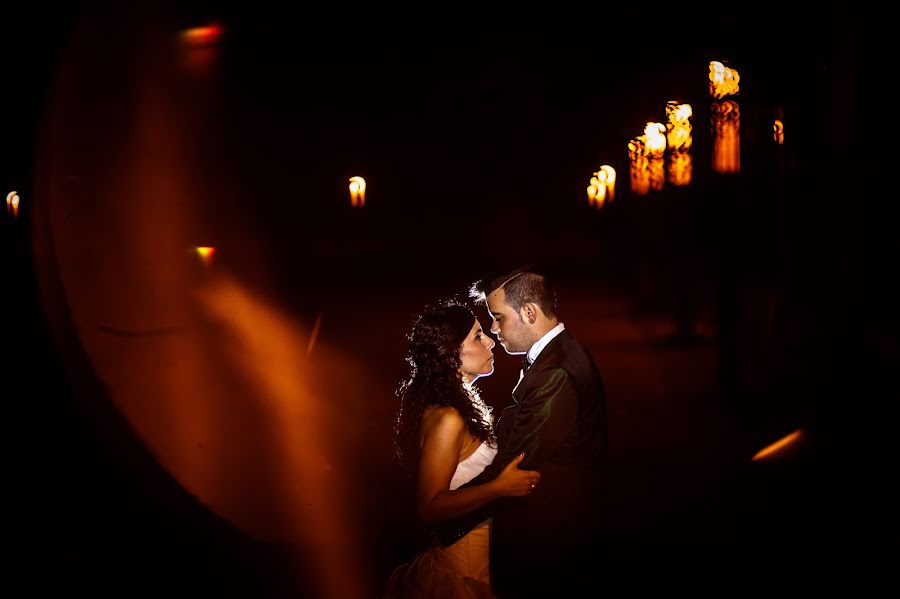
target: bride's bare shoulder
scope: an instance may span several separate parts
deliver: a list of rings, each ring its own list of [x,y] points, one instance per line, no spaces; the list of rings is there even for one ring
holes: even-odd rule
[[[447,406],[428,406],[424,411],[422,417],[421,429],[423,433],[435,429],[442,429],[459,430],[463,428],[464,424],[462,417],[455,408]]]

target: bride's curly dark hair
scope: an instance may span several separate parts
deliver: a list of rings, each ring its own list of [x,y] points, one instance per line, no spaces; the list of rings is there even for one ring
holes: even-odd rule
[[[459,369],[461,346],[477,320],[470,308],[452,298],[425,310],[417,319],[407,338],[409,347],[406,359],[411,367],[409,377],[402,382],[396,393],[400,398],[400,407],[394,426],[395,456],[402,465],[414,472],[418,456],[418,441],[421,418],[427,406],[451,406],[461,415],[470,434],[483,442],[496,442],[491,421],[475,404],[482,404],[476,389],[464,386]]]

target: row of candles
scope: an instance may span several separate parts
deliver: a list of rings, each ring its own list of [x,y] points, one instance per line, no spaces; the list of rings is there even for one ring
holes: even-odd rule
[[[662,190],[666,181],[673,186],[687,186],[692,182],[693,168],[691,152],[692,142],[692,106],[671,99],[666,105],[667,123],[647,122],[643,135],[630,140],[627,145],[630,162],[630,180],[632,193],[645,196],[650,190]],[[718,61],[710,61],[709,66],[709,94],[713,99],[710,108],[713,140],[712,167],[715,172],[725,174],[740,173],[740,108],[737,102],[727,98],[739,93],[740,73]],[[587,191],[589,205],[599,208],[614,197],[615,171],[610,165],[603,165],[599,171],[593,173]],[[784,144],[784,126],[779,118],[773,123],[773,139],[778,144]],[[666,172],[666,154],[668,159]]]
[[[669,150],[668,183],[674,186],[688,186],[692,180],[692,158],[690,152],[692,144],[692,107],[671,99],[666,105],[667,123],[647,122],[643,135],[630,140],[627,145],[630,162],[630,175],[631,191],[639,195],[645,195],[651,190],[662,190],[666,179],[664,165],[665,152]],[[711,103],[711,127],[713,135],[713,171],[720,173],[736,173],[740,171],[740,106],[732,100]],[[598,208],[615,198],[616,171],[612,166],[603,164],[592,176],[587,191],[589,205]],[[739,72],[713,60],[709,66],[710,95],[717,100],[739,93]],[[350,205],[360,209],[365,206],[366,180],[359,175],[349,178]],[[18,216],[20,199],[16,190],[6,195],[7,213]],[[783,144],[783,122],[774,120],[774,138],[776,143]]]
[[[691,152],[692,138],[691,119],[693,115],[692,106],[671,99],[666,105],[667,123],[647,122],[643,134],[628,142],[631,191],[639,195],[645,195],[651,190],[661,190],[667,181],[672,186],[686,186],[692,182],[693,168]],[[740,172],[740,106],[731,98],[740,92],[740,73],[719,61],[709,61],[709,94],[713,101],[711,105],[711,131],[713,135],[712,164],[714,172],[728,174]],[[589,205],[599,208],[615,197],[616,170],[609,165],[603,165],[591,176],[587,191]],[[215,23],[208,26],[182,30],[181,37],[186,47],[193,49],[214,47],[223,37],[224,29],[220,24]],[[365,206],[366,182],[362,176],[354,176],[349,179],[350,205],[360,209]],[[783,144],[783,125],[779,119],[774,122],[774,138],[776,143]]]
[[[692,138],[691,119],[694,112],[689,104],[672,100],[666,103],[667,123],[647,122],[643,134],[628,142],[631,191],[639,195],[645,195],[651,190],[661,190],[667,181],[672,186],[686,186],[692,182],[693,168],[691,152]],[[709,94],[713,101],[711,105],[711,131],[713,135],[712,166],[715,172],[727,174],[740,172],[740,106],[730,98],[740,92],[740,73],[719,61],[710,61],[709,66]],[[589,205],[599,208],[615,197],[616,171],[611,165],[603,165],[591,176],[587,191]],[[215,24],[185,30],[180,34],[185,46],[194,50],[213,47],[222,39],[224,30],[220,24]],[[366,182],[363,177],[355,176],[348,179],[351,207],[362,209],[365,205]],[[783,125],[779,119],[774,122],[774,138],[776,143],[783,144]]]
[[[666,105],[667,123],[647,122],[643,135],[631,139],[627,145],[630,162],[630,180],[632,192],[644,196],[651,190],[662,190],[666,181],[673,186],[687,186],[693,181],[693,164],[691,155],[693,110],[689,104],[670,99]],[[739,93],[740,73],[718,61],[710,61],[709,66],[709,94],[714,100],[711,104],[711,131],[713,135],[713,171],[725,174],[740,172],[740,108],[737,102],[726,98]],[[604,164],[592,174],[587,190],[589,204],[597,209],[615,198],[616,171],[612,166]],[[349,178],[351,206],[362,208],[365,204],[365,180],[359,176]],[[775,143],[782,144],[784,138],[782,121],[776,119],[773,126]],[[668,174],[665,168],[668,151]]]
[[[671,99],[666,105],[667,124],[648,122],[642,135],[628,142],[632,191],[639,195],[645,195],[651,190],[662,190],[667,179],[670,185],[677,186],[689,185],[693,179],[692,142],[692,106]],[[740,171],[739,142],[739,107],[732,99],[723,102],[713,101],[711,105],[711,128],[713,135],[713,170],[723,173],[735,173]],[[739,93],[740,74],[718,61],[710,61],[709,66],[709,95],[717,101]],[[664,170],[666,150],[668,150],[668,178]]]

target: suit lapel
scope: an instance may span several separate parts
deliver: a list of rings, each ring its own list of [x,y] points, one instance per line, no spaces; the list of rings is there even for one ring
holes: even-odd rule
[[[504,430],[510,426],[510,422],[514,419],[519,407],[520,402],[516,395],[520,389],[524,389],[523,382],[529,375],[533,376],[539,369],[539,365],[543,362],[560,346],[562,336],[569,334],[567,329],[564,329],[546,345],[526,373],[521,370],[519,380],[511,392],[511,396],[512,403],[504,408],[500,416],[500,428],[498,431],[498,439],[501,443],[505,440],[502,435]]]

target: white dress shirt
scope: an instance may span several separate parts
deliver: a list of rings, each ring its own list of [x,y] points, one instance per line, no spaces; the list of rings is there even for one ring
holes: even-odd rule
[[[547,344],[565,329],[564,323],[560,323],[549,331],[536,342],[532,346],[527,353],[528,362],[532,363],[536,360],[538,356]]]
[[[560,323],[549,331],[536,342],[532,346],[527,353],[527,359],[532,363],[534,362],[540,353],[548,343],[565,329],[564,323]],[[524,376],[524,370],[520,369],[520,376],[513,390],[514,392]]]

